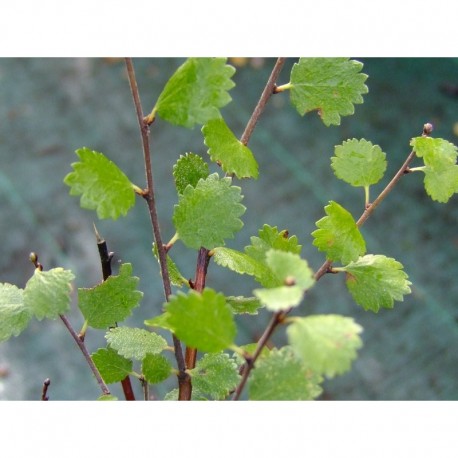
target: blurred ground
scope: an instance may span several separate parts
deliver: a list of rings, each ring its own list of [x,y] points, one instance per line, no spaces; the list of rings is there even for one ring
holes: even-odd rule
[[[24,286],[34,269],[28,260],[29,251],[37,251],[46,269],[61,265],[77,274],[76,287],[91,286],[100,281],[101,276],[92,223],[96,222],[98,229],[116,255],[116,261],[131,262],[145,296],[141,306],[127,323],[140,326],[161,308],[162,294],[156,262],[150,258],[151,230],[145,206],[140,201],[127,217],[116,221],[97,221],[95,213],[79,208],[79,199],[70,196],[62,181],[76,158],[74,150],[84,146],[106,153],[137,185],[144,186],[140,140],[123,61],[110,59],[0,59],[0,281]],[[369,91],[353,116],[342,118],[342,126],[326,128],[314,113],[299,117],[285,93],[273,96],[249,144],[260,165],[260,179],[255,182],[241,182],[247,211],[243,218],[245,226],[229,247],[242,248],[265,222],[297,235],[303,246],[303,255],[316,270],[324,260],[311,244],[315,221],[323,216],[323,207],[332,198],[359,216],[362,210],[363,194],[335,178],[329,166],[334,146],[349,138],[365,138],[381,146],[389,162],[386,179],[372,191],[375,195],[402,163],[409,151],[409,139],[420,134],[425,121],[434,123],[434,135],[457,143],[458,101],[453,90],[458,84],[458,59],[358,59],[363,62]],[[354,317],[364,328],[364,346],[351,372],[326,382],[324,398],[378,400],[458,400],[458,262],[458,201],[456,196],[446,205],[433,202],[425,195],[420,174],[406,177],[362,229],[370,252],[394,257],[403,263],[413,285],[413,293],[393,309],[366,313],[353,303],[338,275],[323,278],[297,313],[335,312]],[[51,378],[50,399],[95,399],[99,394],[97,385],[62,322],[34,322],[20,336],[0,345],[0,399],[38,399],[44,378]],[[162,231],[165,241],[174,234],[171,217],[176,196],[171,178],[172,167],[180,154],[191,151],[207,156],[200,131],[170,126],[158,119],[152,129],[152,149]],[[233,61],[238,65],[231,103],[221,111],[232,129],[240,137],[273,65],[273,59]],[[183,59],[138,59],[134,62],[145,112],[153,106],[165,82]],[[227,293],[250,294],[255,283],[210,264],[207,285]],[[257,317],[241,317],[240,345],[252,341],[269,319],[264,310]],[[195,255],[177,245],[173,254],[186,276],[193,277]],[[103,334],[91,331],[86,339],[91,350],[104,343]],[[76,329],[83,323],[76,308],[68,315]],[[284,67],[279,84],[288,82],[292,59]],[[280,331],[274,340],[280,343],[285,335]]]

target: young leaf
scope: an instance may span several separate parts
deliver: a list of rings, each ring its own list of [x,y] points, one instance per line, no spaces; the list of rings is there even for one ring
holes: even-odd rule
[[[189,286],[189,282],[181,273],[175,263],[168,254],[166,257],[169,276],[170,278],[171,284],[180,288],[185,285]],[[153,243],[153,254],[159,262],[159,257],[157,247],[155,243]]]
[[[74,171],[68,174],[64,179],[64,183],[70,186],[70,195],[81,195],[80,204],[82,208],[96,210],[99,218],[102,219],[110,218],[115,220],[122,215],[126,215],[128,211],[135,203],[135,196],[134,187],[127,177],[113,162],[108,159],[101,153],[86,148],[76,149],[76,153],[82,161],[72,164]]]
[[[352,362],[357,357],[357,350],[362,347],[362,342],[358,334],[362,332],[362,328],[350,318],[337,315],[315,315],[302,318],[293,318],[294,322],[287,328],[288,341],[295,353],[314,373],[323,374],[330,378],[349,370]]]
[[[361,186],[366,187],[377,183],[383,176],[387,166],[386,155],[378,145],[373,145],[371,142],[364,139],[359,140],[353,139],[342,142],[342,144],[335,147],[335,156],[331,158],[331,165],[336,176],[351,185],[357,187]]]
[[[427,194],[434,200],[445,204],[455,193],[458,193],[458,165],[440,165],[438,166],[426,166],[423,170],[425,174],[424,183]]]
[[[217,247],[212,250],[213,254],[212,258],[218,265],[229,268],[231,270],[240,274],[245,274],[258,277],[262,276],[267,273],[265,265],[259,262],[248,255],[233,249],[222,247]]]
[[[110,348],[101,348],[91,355],[92,359],[104,381],[109,384],[116,383],[121,381],[132,372],[132,361],[129,360],[118,354],[117,352]]]
[[[425,166],[419,169],[425,173],[424,183],[427,194],[434,200],[443,203],[447,202],[453,195],[458,192],[458,167],[456,163],[458,152],[457,146],[441,138],[421,137],[412,138],[410,145],[414,148],[416,155],[423,158]]]
[[[209,147],[208,153],[212,161],[220,164],[223,171],[229,174],[235,174],[239,179],[244,178],[258,178],[258,165],[250,149],[239,141],[228,127],[223,118],[217,118],[209,121],[203,126],[202,131],[204,135],[204,144]]]
[[[240,380],[237,365],[233,359],[228,354],[222,353],[215,353],[211,354],[205,354],[197,363],[195,368],[190,371],[192,379],[192,384],[199,392],[212,399],[219,400],[226,398],[230,391],[235,389]]]
[[[268,310],[275,312],[283,310],[287,310],[292,307],[296,307],[301,303],[304,296],[304,289],[296,285],[294,286],[282,286],[264,289],[256,289],[252,291],[262,304],[265,305]]]
[[[322,377],[308,368],[294,353],[290,347],[286,346],[279,350],[274,349],[266,356],[258,360],[255,367],[252,371],[249,379],[248,391],[250,400],[311,400],[321,395],[322,389],[319,384],[322,382]]]
[[[302,246],[298,244],[298,238],[294,235],[290,237],[287,230],[278,231],[277,227],[273,227],[266,224],[258,232],[259,237],[253,235],[250,239],[251,245],[245,247],[245,253],[257,261],[264,262],[266,252],[272,248],[274,249],[297,254],[300,254]]]
[[[380,308],[393,308],[394,300],[403,301],[403,296],[412,292],[410,288],[411,282],[407,280],[408,276],[403,270],[402,264],[392,258],[389,258],[383,255],[366,255],[342,268],[347,274],[346,284],[348,289],[356,303],[361,306],[366,310],[371,310],[374,312],[378,312]]]
[[[117,401],[118,399],[119,398],[115,396],[110,394],[104,394],[97,398],[97,401]]]
[[[366,249],[365,241],[359,230],[354,219],[350,213],[336,202],[330,200],[330,204],[325,207],[326,216],[316,222],[317,229],[311,234],[314,238],[313,244],[321,251],[325,252],[328,260],[337,261],[347,264],[365,253]]]
[[[163,355],[159,354],[147,354],[142,362],[142,373],[147,381],[152,384],[156,384],[161,382],[167,379],[171,374],[172,367],[167,359]]]
[[[227,303],[231,308],[233,313],[236,314],[244,314],[257,315],[259,308],[263,307],[260,301],[254,297],[229,296],[225,298]]]
[[[0,342],[8,340],[12,336],[18,336],[27,326],[32,316],[31,311],[24,306],[23,290],[18,288],[14,285],[6,283],[0,283]]]
[[[368,88],[364,83],[368,76],[360,72],[363,66],[360,62],[343,58],[302,58],[292,67],[290,84],[291,94],[291,101],[301,116],[313,110],[317,110],[325,126],[340,125],[340,117],[354,113],[354,104],[363,103],[362,94],[368,93]]]
[[[162,352],[167,346],[167,342],[162,336],[144,329],[125,327],[117,327],[109,330],[105,336],[109,345],[121,355],[127,358],[132,358],[138,360],[143,360],[147,354],[156,354]]]
[[[199,156],[193,153],[186,153],[186,156],[181,155],[179,159],[173,167],[173,174],[178,195],[184,194],[183,193],[188,184],[195,187],[200,179],[204,179],[208,177],[209,173],[209,168],[207,163]]]
[[[195,188],[188,186],[185,190],[174,210],[173,220],[179,237],[187,247],[197,249],[204,247],[210,250],[217,246],[224,245],[225,238],[233,238],[235,233],[241,229],[243,224],[239,217],[247,210],[240,202],[242,198],[240,187],[231,186],[231,178],[219,178],[217,173],[210,175],[206,180],[200,179]]]
[[[206,287],[203,292],[199,293],[193,290],[186,294],[179,292],[178,295],[171,297],[170,302],[165,305],[166,310],[169,314],[167,321],[173,328],[178,338],[184,342],[187,346],[198,349],[204,352],[218,352],[232,346],[236,333],[236,328],[232,312],[226,302],[224,295]]]
[[[144,324],[150,327],[156,327],[174,332],[174,330],[170,324],[169,325],[168,320],[171,315],[167,312],[162,313],[162,314],[150,319],[144,321]]]
[[[177,70],[167,83],[159,98],[153,111],[157,111],[161,118],[173,124],[191,128],[198,124],[203,125],[209,120],[220,116],[219,108],[223,107],[232,100],[227,91],[235,86],[231,78],[235,72],[235,68],[226,64],[226,58],[189,58]]]
[[[176,388],[167,393],[164,398],[164,401],[178,401],[179,390],[180,389]],[[201,392],[193,387],[191,398],[192,401],[204,401],[208,400]]]
[[[48,271],[43,271],[36,269],[33,276],[29,279],[24,290],[24,305],[39,321],[44,318],[55,319],[69,310],[70,306],[71,281],[75,278],[71,271],[60,268],[55,268]]]
[[[132,314],[132,309],[138,306],[143,294],[142,292],[136,290],[139,278],[132,276],[132,265],[127,263],[121,265],[119,275],[115,276],[111,276],[104,282],[92,288],[87,289],[83,288],[78,288],[78,305],[89,325],[94,328],[101,329],[113,326],[115,322],[122,321]]]

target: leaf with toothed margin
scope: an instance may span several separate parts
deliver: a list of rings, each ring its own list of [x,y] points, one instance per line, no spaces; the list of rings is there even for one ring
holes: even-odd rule
[[[228,92],[236,84],[231,80],[236,68],[226,64],[227,58],[188,58],[176,71],[168,81],[159,97],[154,109],[162,119],[173,124],[191,128],[198,124],[203,125],[209,120],[220,116],[219,109],[226,105],[232,100]]]
[[[132,275],[132,265],[128,263],[121,265],[119,274],[110,276],[106,281],[92,288],[78,288],[78,306],[91,327],[99,329],[103,329],[114,325],[115,322],[121,322],[132,314],[132,309],[138,306],[143,296],[142,292],[135,290],[140,279]]]
[[[120,216],[125,216],[130,208],[135,204],[135,187],[121,170],[111,161],[100,152],[93,151],[85,147],[75,151],[81,161],[72,164],[74,171],[68,174],[64,179],[64,183],[70,187],[70,195],[81,195],[80,204],[82,208],[96,210],[99,218],[102,219],[110,218],[115,220]]]
[[[195,187],[200,179],[204,179],[208,177],[209,173],[209,168],[207,163],[199,155],[192,153],[187,153],[181,156],[173,167],[173,174],[178,195],[182,195],[188,184]]]
[[[14,285],[6,283],[0,283],[0,342],[8,340],[12,336],[18,336],[28,325],[32,317],[32,312],[24,306],[23,290]]]
[[[301,115],[317,109],[323,122],[326,126],[335,125],[340,125],[341,116],[352,115],[354,111],[354,104],[363,103],[362,94],[368,93],[368,88],[364,83],[368,76],[360,72],[363,67],[363,63],[345,58],[300,58],[299,62],[294,64],[291,73],[290,84],[291,94],[291,101]]]
[[[119,382],[125,379],[132,371],[132,361],[123,357],[111,348],[101,348],[91,355],[91,357],[105,383],[110,384]]]
[[[223,118],[209,120],[203,127],[202,130],[204,137],[204,143],[209,148],[208,152],[212,161],[220,164],[223,171],[231,175],[234,174],[238,179],[247,178],[258,178],[258,165],[250,149],[239,141],[228,127]]]
[[[167,379],[172,373],[172,367],[168,360],[161,354],[147,354],[142,362],[142,373],[147,381],[152,384],[156,384],[161,382]]]
[[[239,217],[247,210],[240,202],[242,198],[240,187],[230,185],[232,181],[229,177],[220,178],[216,172],[205,179],[200,179],[195,188],[189,185],[185,189],[174,209],[173,220],[178,236],[187,247],[197,249],[204,247],[210,250],[218,246],[224,245],[225,239],[230,238],[244,226]]]

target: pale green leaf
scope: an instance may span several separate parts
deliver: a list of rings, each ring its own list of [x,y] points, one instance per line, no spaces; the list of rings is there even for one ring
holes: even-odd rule
[[[287,328],[288,341],[297,356],[302,360],[304,365],[310,368],[314,373],[323,374],[330,378],[350,370],[352,361],[357,357],[357,350],[362,347],[362,342],[359,336],[363,329],[353,319],[337,315],[315,315],[302,318],[293,318],[294,322]]]
[[[257,341],[252,343],[246,344],[239,347],[240,349],[244,350],[247,354],[252,356],[255,352],[258,345]],[[234,352],[233,355],[234,360],[235,360],[237,365],[240,366],[244,364],[246,364],[246,359],[236,352]],[[264,346],[261,351],[257,359],[257,361],[266,356],[270,353],[271,349],[267,348],[269,347]]]
[[[105,383],[110,384],[122,381],[132,372],[132,361],[129,360],[120,355],[114,350],[111,348],[101,348],[91,355],[91,357]]]
[[[256,289],[252,291],[262,304],[269,310],[275,312],[283,310],[287,310],[292,307],[296,307],[301,303],[304,296],[304,290],[301,286],[282,286],[265,289]]]
[[[313,244],[321,251],[325,252],[328,260],[339,261],[345,264],[354,261],[366,252],[366,246],[365,241],[359,230],[353,217],[350,213],[336,202],[330,201],[330,204],[325,207],[325,211],[327,215],[316,222],[317,229],[311,234],[314,238]]]
[[[226,65],[226,58],[188,58],[184,64],[180,66],[169,80],[161,93],[153,111],[157,111],[161,118],[173,124],[191,128],[198,124],[203,125],[209,120],[220,116],[219,108],[223,107],[232,100],[228,93],[235,85],[231,78],[235,71],[234,67]]]
[[[319,396],[323,390],[320,385],[322,378],[319,374],[315,373],[309,368],[296,356],[291,348],[287,346],[279,350],[274,349],[266,356],[258,360],[255,367],[252,371],[248,381],[248,395],[250,400],[269,400],[273,401],[278,400],[311,400]]]
[[[127,358],[132,358],[138,360],[143,360],[147,354],[156,354],[162,352],[168,345],[166,341],[162,336],[144,329],[125,327],[117,327],[109,330],[105,336],[109,345],[121,355]]]
[[[425,189],[428,195],[434,200],[445,204],[455,193],[458,193],[458,165],[440,165],[438,166],[425,166],[424,170],[425,176],[424,181]]]
[[[40,321],[44,318],[55,319],[69,310],[70,306],[70,295],[72,290],[71,281],[75,278],[72,272],[59,267],[47,271],[43,271],[36,269],[33,276],[29,279],[24,290],[24,307],[28,310]]]
[[[407,280],[408,276],[403,270],[402,264],[392,258],[387,257],[383,255],[366,255],[351,263],[341,269],[347,272],[346,284],[348,289],[356,303],[366,310],[370,310],[374,312],[378,312],[380,308],[393,308],[394,300],[403,301],[403,296],[412,292],[410,288],[411,282]]]
[[[97,398],[97,401],[118,401],[118,397],[115,396],[110,394],[104,394]]]
[[[142,292],[135,290],[140,278],[132,276],[132,265],[127,263],[121,265],[119,275],[112,275],[105,281],[95,287],[87,289],[83,288],[78,288],[79,307],[89,325],[94,328],[101,329],[112,326],[117,322],[121,322],[132,314],[132,309],[138,306],[143,294]]]
[[[302,58],[292,67],[290,84],[291,94],[291,101],[301,115],[316,109],[323,122],[326,126],[335,125],[340,125],[341,116],[354,114],[354,104],[363,103],[362,94],[368,93],[368,87],[363,83],[367,80],[367,75],[360,73],[364,64],[357,61],[344,58]]]
[[[378,145],[373,145],[371,142],[364,139],[359,140],[355,139],[351,139],[343,142],[342,144],[335,147],[335,156],[331,158],[331,165],[336,176],[351,185],[357,187],[361,186],[365,187],[376,184],[382,178],[387,167],[386,155]]]
[[[195,368],[189,371],[192,378],[192,384],[199,392],[212,399],[219,400],[226,398],[230,391],[235,389],[241,378],[238,372],[237,364],[228,354],[222,353],[214,353],[210,354],[205,354],[197,363]]]
[[[204,143],[209,148],[208,152],[213,162],[217,162],[221,167],[223,171],[229,174],[234,174],[238,178],[258,178],[258,165],[250,149],[239,141],[228,127],[223,118],[217,118],[209,121],[203,126],[202,130],[204,137]]]
[[[174,332],[174,330],[168,321],[170,314],[167,312],[162,313],[162,314],[152,318],[144,321],[144,324],[150,327],[156,327]]]
[[[179,159],[173,167],[173,174],[177,191],[181,196],[188,184],[195,187],[200,179],[204,179],[208,177],[209,173],[209,168],[207,163],[199,155],[192,153],[186,153],[186,156],[181,155]]]
[[[232,296],[227,296],[226,299],[227,304],[231,307],[233,314],[244,314],[257,315],[259,308],[264,307],[258,299],[254,297]]]
[[[277,227],[274,227],[264,224],[262,228],[258,232],[258,236],[254,236],[250,237],[251,245],[245,247],[245,253],[257,261],[264,262],[266,252],[273,248],[277,250],[299,254],[301,253],[302,246],[298,244],[298,238],[294,235],[290,237],[287,230],[278,231]]]
[[[227,348],[233,344],[236,333],[236,327],[230,307],[226,303],[225,296],[209,288],[205,288],[202,293],[197,292],[193,290],[186,294],[180,292],[175,296],[171,296],[170,301],[165,305],[166,310],[169,314],[167,321],[174,330],[177,337],[181,340],[188,346],[204,352],[218,352]]]
[[[126,215],[128,211],[135,203],[135,194],[133,185],[124,173],[111,161],[101,153],[85,148],[76,150],[76,154],[80,157],[81,161],[72,164],[74,171],[68,174],[64,179],[64,183],[70,186],[70,195],[81,195],[80,204],[82,208],[96,210],[99,218],[102,219],[110,218],[115,220],[122,215]]]
[[[200,179],[195,188],[188,186],[185,190],[174,210],[173,220],[179,237],[187,247],[197,249],[204,247],[210,250],[217,246],[224,245],[225,238],[233,238],[235,233],[241,229],[243,224],[239,217],[247,210],[240,202],[242,198],[241,189],[235,186],[231,186],[231,178],[220,178],[217,173],[210,175],[206,180]]]
[[[313,273],[306,260],[301,259],[299,255],[294,253],[283,251],[276,249],[271,249],[266,252],[266,263],[278,280],[278,285],[297,286],[305,290],[311,288],[315,282]]]
[[[414,149],[417,156],[423,158],[425,165],[433,166],[446,165],[444,164],[455,165],[458,153],[458,148],[453,144],[441,138],[422,137],[416,137],[411,140],[410,144]]]
[[[152,384],[156,384],[161,382],[167,379],[171,375],[172,367],[167,359],[163,355],[159,354],[147,354],[142,362],[142,373],[147,381]]]
[[[11,284],[5,283],[0,283],[0,342],[7,340],[12,336],[18,336],[28,325],[32,316],[31,310],[27,309],[24,304],[23,290]]]

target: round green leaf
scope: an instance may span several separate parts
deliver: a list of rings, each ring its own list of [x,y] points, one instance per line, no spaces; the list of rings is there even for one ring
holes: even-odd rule
[[[204,179],[208,177],[209,173],[209,168],[207,163],[199,156],[193,153],[186,153],[185,157],[182,154],[173,168],[173,175],[175,180],[175,184],[178,194],[182,194],[189,183],[194,188],[200,179]]]
[[[126,378],[132,370],[132,361],[129,360],[120,355],[114,350],[111,348],[101,348],[91,355],[92,359],[104,381],[109,384],[119,382]]]
[[[172,367],[167,359],[163,355],[159,354],[147,354],[142,362],[142,373],[147,381],[152,384],[156,384],[161,382],[165,380],[169,377],[171,373]]]
[[[23,290],[18,288],[14,285],[6,283],[0,283],[0,342],[7,340],[12,336],[18,336],[27,326],[32,316],[31,311],[24,306]]]

